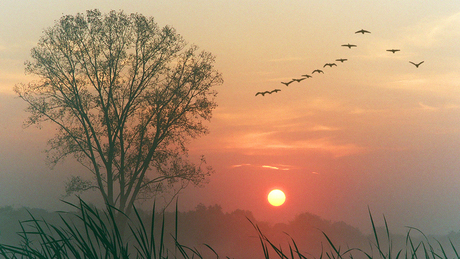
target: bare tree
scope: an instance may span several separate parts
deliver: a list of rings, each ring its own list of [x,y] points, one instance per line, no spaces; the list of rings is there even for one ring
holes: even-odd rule
[[[36,47],[31,50],[32,61],[26,61],[26,72],[36,75],[39,79],[31,83],[15,85],[15,92],[27,103],[30,116],[24,124],[31,125],[49,122],[57,125],[58,132],[49,142],[48,159],[54,165],[66,156],[72,156],[92,172],[94,179],[84,179],[73,176],[66,186],[67,194],[97,188],[106,202],[124,212],[129,211],[136,199],[149,198],[176,182],[200,184],[213,169],[205,166],[203,158],[197,165],[187,159],[188,151],[186,147],[190,140],[208,132],[203,122],[210,119],[216,104],[214,100],[217,93],[212,88],[223,83],[222,77],[214,67],[215,58],[208,52],[199,52],[197,46],[188,46],[181,36],[168,26],[161,28],[150,18],[137,13],[129,15],[113,11],[103,15],[97,10],[91,10],[83,14],[63,16],[54,26],[45,30]]]

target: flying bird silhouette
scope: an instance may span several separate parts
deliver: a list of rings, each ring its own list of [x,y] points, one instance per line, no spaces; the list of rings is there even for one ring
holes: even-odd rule
[[[276,93],[282,90],[280,89],[275,89],[271,91],[257,92],[255,95],[255,96],[260,95],[265,96],[265,94],[269,94]]]
[[[312,74],[316,72],[319,73],[325,73],[321,70],[317,69],[313,71]]]
[[[292,80],[288,82],[280,82],[283,84],[287,86],[293,82],[295,81]]]
[[[347,47],[351,49],[353,47],[357,47],[357,45],[349,44],[350,43],[341,45],[341,46]]]
[[[291,79],[294,81],[299,82],[306,79],[306,77],[298,79]]]
[[[336,61],[342,62],[343,64],[343,62],[348,60],[349,59],[345,59],[341,58],[342,59],[336,59]]]
[[[271,93],[269,91],[265,91],[263,92],[257,92],[255,95],[255,96],[260,95],[264,96],[264,95],[268,93],[269,94]]]
[[[327,63],[322,67],[331,66],[329,67],[337,66],[336,63]]]
[[[355,34],[358,33],[363,33],[361,34],[370,33],[372,32],[362,29],[360,30],[355,32]]]
[[[400,49],[387,49],[389,50],[385,50],[393,53],[394,53],[398,51],[400,51]]]
[[[417,64],[411,61],[408,62],[414,65],[418,68],[423,62],[424,64],[424,61],[422,61]]]
[[[302,75],[300,75],[307,78],[311,78],[313,76],[306,74]]]

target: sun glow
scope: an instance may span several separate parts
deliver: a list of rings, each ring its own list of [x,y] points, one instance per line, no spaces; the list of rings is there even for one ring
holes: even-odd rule
[[[275,189],[271,191],[270,192],[268,195],[268,199],[269,203],[273,206],[280,206],[285,203],[286,197],[284,193],[284,192],[278,189]]]

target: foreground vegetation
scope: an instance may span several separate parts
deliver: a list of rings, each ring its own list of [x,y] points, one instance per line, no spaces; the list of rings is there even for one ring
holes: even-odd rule
[[[171,226],[165,218],[165,213],[161,214],[153,213],[148,217],[142,212],[135,209],[130,217],[124,215],[125,219],[116,218],[116,212],[120,212],[108,205],[105,210],[98,210],[81,200],[77,205],[69,203],[77,212],[63,212],[59,214],[60,224],[53,223],[29,213],[30,219],[19,222],[22,230],[17,233],[20,238],[20,244],[16,245],[6,244],[0,244],[0,257],[9,259],[16,258],[153,258],[220,258],[220,250],[210,244],[203,244],[200,248],[184,245],[178,234],[179,224],[177,209]],[[419,230],[411,227],[403,239],[395,239],[390,233],[386,219],[384,218],[385,228],[376,227],[372,214],[369,213],[373,231],[372,235],[367,239],[368,245],[359,247],[337,244],[336,238],[321,230],[322,238],[320,253],[313,253],[305,250],[302,244],[288,233],[283,234],[288,240],[287,244],[281,245],[276,238],[269,237],[262,226],[257,223],[249,216],[245,216],[245,221],[254,227],[251,231],[257,242],[245,245],[259,245],[258,255],[248,255],[248,258],[280,258],[284,259],[295,258],[389,258],[460,258],[456,246],[453,241],[449,239],[446,246],[436,239],[427,237]],[[240,244],[232,249],[242,249]],[[200,235],[195,231],[194,235]]]

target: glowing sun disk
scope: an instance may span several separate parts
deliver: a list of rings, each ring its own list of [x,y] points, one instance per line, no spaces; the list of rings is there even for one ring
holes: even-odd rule
[[[286,198],[284,192],[278,189],[275,189],[271,191],[270,192],[268,195],[268,200],[271,205],[275,206],[279,206],[283,204],[285,202]]]

